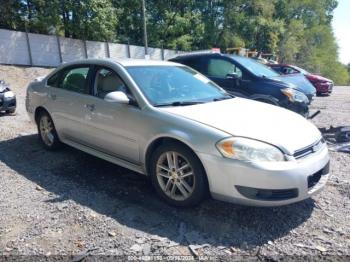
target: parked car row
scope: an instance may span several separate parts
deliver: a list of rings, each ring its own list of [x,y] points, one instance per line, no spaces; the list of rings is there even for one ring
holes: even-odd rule
[[[181,55],[170,60],[171,61],[183,64],[193,68],[206,76],[231,94],[274,105],[284,107],[307,117],[309,113],[309,105],[316,93],[315,89],[303,75],[297,75],[283,76],[277,73],[270,68],[250,58],[239,56],[229,55],[218,53],[199,53],[195,54]]]
[[[296,75],[301,74],[305,76],[313,85],[316,89],[318,95],[324,94],[328,95],[332,93],[333,85],[334,85],[333,81],[322,76],[310,73],[304,69],[301,68],[294,65],[282,64],[269,64],[270,67],[277,72],[283,75]]]
[[[324,188],[329,176],[329,157],[326,144],[319,130],[309,121],[303,117],[307,114],[307,107],[315,93],[314,88],[298,76],[281,76],[269,68],[245,58],[216,54],[212,55],[188,55],[175,58],[174,62],[139,60],[108,60],[90,59],[64,64],[45,77],[38,79],[28,85],[26,100],[26,108],[29,115],[36,124],[42,144],[49,150],[58,149],[63,143],[150,177],[156,192],[168,203],[178,206],[189,206],[198,204],[209,194],[215,199],[248,205],[263,206],[285,205],[303,200],[319,192]],[[276,105],[292,110],[287,110]]]

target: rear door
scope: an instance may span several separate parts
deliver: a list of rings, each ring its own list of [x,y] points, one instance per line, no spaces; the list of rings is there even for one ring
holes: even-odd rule
[[[55,75],[50,78],[47,83],[49,100],[48,107],[56,128],[61,139],[71,140],[77,142],[84,142],[88,140],[88,132],[86,132],[86,125],[90,118],[88,105],[90,94],[89,82],[91,71],[91,66],[86,64],[82,65],[77,65],[63,69]]]

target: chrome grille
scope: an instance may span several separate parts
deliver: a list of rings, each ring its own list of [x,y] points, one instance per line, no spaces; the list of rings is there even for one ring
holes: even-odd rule
[[[332,91],[333,89],[333,85],[335,84],[331,83],[330,82],[329,91]]]
[[[298,150],[296,151],[295,152],[293,155],[295,159],[299,159],[308,156],[308,155],[318,151],[322,148],[322,146],[325,142],[324,138],[323,138],[309,146],[306,147]]]

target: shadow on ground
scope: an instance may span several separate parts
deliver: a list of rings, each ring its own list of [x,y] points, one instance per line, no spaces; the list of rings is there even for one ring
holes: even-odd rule
[[[58,197],[49,201],[56,202],[72,200],[97,212],[110,217],[119,223],[146,233],[155,234],[187,245],[189,237],[183,237],[182,231],[192,236],[191,242],[199,244],[209,243],[214,246],[228,246],[241,247],[243,243],[249,247],[255,247],[284,236],[309,218],[314,207],[314,203],[312,199],[284,207],[264,208],[244,207],[211,200],[207,200],[198,207],[189,209],[179,209],[171,207],[162,202],[154,193],[150,184],[146,178],[123,168],[109,163],[66,146],[58,152],[49,152],[44,150],[38,142],[37,136],[32,135],[28,136],[20,136],[14,139],[0,142],[0,160],[20,175],[39,185],[48,191],[53,193]]]

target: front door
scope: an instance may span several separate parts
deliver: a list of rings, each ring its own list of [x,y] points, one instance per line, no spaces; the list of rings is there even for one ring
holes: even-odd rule
[[[92,79],[93,89],[93,95],[89,97],[90,113],[88,128],[91,139],[89,142],[94,148],[102,152],[110,155],[130,162],[137,165],[140,161],[139,154],[139,131],[138,123],[140,123],[141,111],[136,105],[122,104],[112,102],[108,102],[104,100],[105,95],[114,91],[121,91],[127,94],[128,97],[133,98],[128,88],[116,72],[111,69],[104,67],[95,67]]]
[[[243,88],[242,83],[242,72],[240,68],[236,66],[233,62],[228,59],[222,58],[212,57],[207,60],[207,66],[206,73],[209,78],[227,91],[234,94],[238,93],[241,94],[245,94],[244,86]]]

